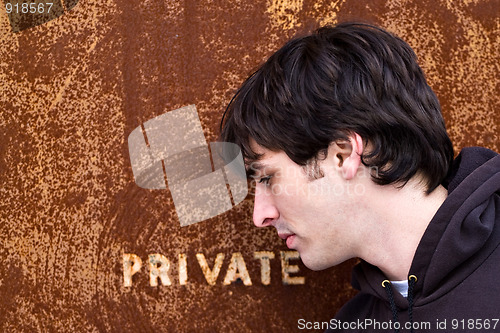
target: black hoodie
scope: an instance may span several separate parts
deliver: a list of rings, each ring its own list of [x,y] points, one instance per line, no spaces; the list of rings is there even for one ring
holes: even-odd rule
[[[353,286],[361,291],[341,309],[335,319],[330,320],[330,329],[326,332],[398,332],[410,332],[406,325],[410,325],[412,317],[415,332],[500,332],[500,155],[487,149],[475,147],[464,149],[454,162],[449,176],[443,184],[448,190],[448,196],[429,224],[418,246],[408,276],[415,275],[416,281],[410,281],[408,299],[389,286],[383,287],[382,282],[387,279],[379,269],[363,261],[353,269]]]

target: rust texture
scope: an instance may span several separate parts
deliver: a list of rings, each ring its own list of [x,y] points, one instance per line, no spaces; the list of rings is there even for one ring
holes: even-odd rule
[[[500,89],[500,5],[498,0],[376,1],[341,0],[167,1],[102,0],[65,2],[65,11],[58,17],[32,27],[12,27],[4,5],[0,11],[0,332],[297,332],[297,320],[328,321],[353,292],[349,285],[352,261],[322,272],[311,272],[298,262],[272,230],[257,230],[251,223],[252,202],[250,197],[225,214],[185,227],[180,227],[169,190],[146,190],[135,185],[127,145],[128,134],[145,122],[170,110],[193,104],[197,107],[207,143],[216,140],[221,114],[240,83],[288,38],[328,23],[349,20],[362,20],[382,25],[407,40],[415,50],[431,84],[440,99],[447,126],[457,151],[464,146],[479,145],[500,151]]]

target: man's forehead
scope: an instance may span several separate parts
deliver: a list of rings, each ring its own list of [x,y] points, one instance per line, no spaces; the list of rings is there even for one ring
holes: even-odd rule
[[[250,146],[253,152],[257,154],[258,158],[256,159],[244,159],[245,167],[248,172],[252,174],[256,172],[262,173],[273,172],[286,166],[288,158],[284,151],[273,151],[258,144],[254,139],[250,138],[249,140]]]
[[[252,138],[249,139],[249,144],[252,151],[262,157],[267,153],[265,152],[269,152],[269,150],[264,147],[260,145]]]
[[[253,152],[258,155],[258,160],[252,159],[247,159],[245,158],[244,162],[247,172],[250,171],[258,171],[263,169],[267,166],[266,165],[262,160],[266,159],[266,153],[267,149],[258,144],[253,138],[250,138],[249,141],[250,147]]]
[[[245,167],[248,175],[253,175],[257,173],[265,172],[264,171],[269,168],[269,164],[267,163],[269,159],[270,155],[270,151],[256,143],[253,139],[250,139],[250,146],[253,152],[257,154],[258,158],[257,160],[253,159],[245,159],[244,164],[245,162]]]

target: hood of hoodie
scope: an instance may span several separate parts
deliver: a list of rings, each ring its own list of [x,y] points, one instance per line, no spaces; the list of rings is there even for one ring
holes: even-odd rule
[[[429,303],[447,293],[464,280],[478,267],[482,264],[500,243],[500,155],[488,149],[478,147],[464,148],[452,165],[449,175],[443,183],[448,190],[448,196],[429,224],[417,248],[409,273],[416,276],[418,280],[413,289],[414,306],[422,306]],[[381,284],[386,278],[378,268],[363,261],[353,269],[353,287],[387,301],[387,295]],[[399,309],[408,309],[408,302],[400,293],[395,293],[394,299]]]

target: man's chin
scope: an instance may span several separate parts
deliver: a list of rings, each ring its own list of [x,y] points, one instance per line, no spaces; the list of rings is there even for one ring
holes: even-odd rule
[[[312,258],[307,255],[308,254],[303,254],[299,252],[300,254],[301,259],[304,265],[305,266],[309,269],[313,271],[319,271],[327,269],[338,265],[345,261],[346,260],[344,260],[337,262],[333,262],[324,260],[320,260],[317,258]]]
[[[310,265],[306,264],[303,262],[305,266],[309,269],[313,271],[319,271],[324,270],[328,268],[330,267],[328,266],[317,265],[313,264],[315,265]]]
[[[308,257],[307,255],[302,256],[302,253],[301,255],[301,259],[304,265],[309,269],[313,271],[319,271],[332,267],[332,265],[327,265],[326,263],[318,261]]]

